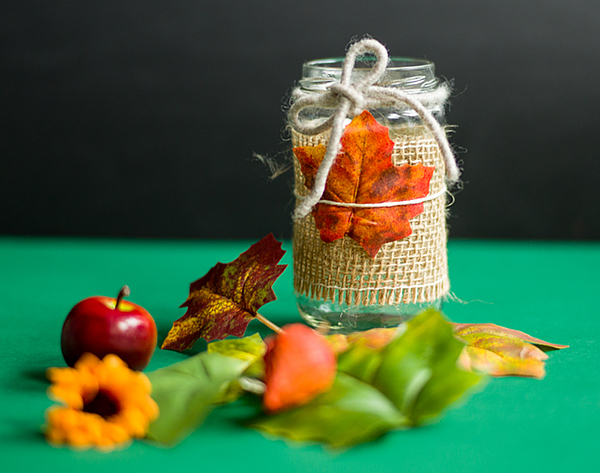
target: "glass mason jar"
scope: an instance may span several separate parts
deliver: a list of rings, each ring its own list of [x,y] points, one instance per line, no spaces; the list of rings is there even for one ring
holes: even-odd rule
[[[343,333],[374,328],[396,326],[428,307],[440,308],[449,291],[446,245],[446,201],[445,166],[437,140],[413,108],[399,104],[368,110],[379,123],[389,128],[389,135],[393,143],[392,162],[395,166],[421,164],[434,167],[428,195],[433,197],[422,203],[424,210],[410,221],[412,232],[407,238],[385,243],[373,259],[358,243],[347,236],[330,243],[322,242],[312,214],[295,220],[293,229],[294,287],[299,313],[312,326],[327,326],[331,331]],[[433,63],[426,60],[397,57],[391,57],[385,72],[376,85],[400,90],[419,100],[440,124],[444,125],[444,105],[449,93],[449,87],[436,77]],[[307,61],[303,66],[303,76],[292,94],[292,102],[308,95],[327,93],[332,85],[340,82],[344,57]],[[293,147],[328,145],[330,130],[314,135],[304,135],[290,124]],[[309,107],[300,111],[298,116],[303,122],[318,124],[327,120],[335,112],[330,108]],[[367,55],[358,58],[352,72],[352,83],[371,71],[375,57]],[[298,159],[294,155],[295,193],[300,199],[309,192]],[[345,125],[349,124],[353,116],[347,116]]]

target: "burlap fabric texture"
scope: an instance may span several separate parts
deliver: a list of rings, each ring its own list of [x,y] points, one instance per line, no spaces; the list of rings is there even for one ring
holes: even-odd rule
[[[450,287],[447,262],[446,196],[444,192],[438,197],[424,203],[424,212],[410,220],[412,234],[405,239],[384,244],[375,258],[371,258],[360,245],[347,236],[330,244],[322,241],[311,215],[295,221],[293,232],[294,287],[297,293],[314,299],[351,306],[392,305],[433,302],[447,295]],[[445,166],[437,143],[426,126],[406,126],[390,130],[390,138],[394,141],[393,160],[394,165],[421,163],[426,166],[434,166],[435,170],[430,183],[430,196],[445,189]],[[327,146],[329,132],[313,136],[302,135],[292,130],[292,143],[294,147],[323,145]],[[298,162],[294,155],[295,191],[300,196],[308,194]]]

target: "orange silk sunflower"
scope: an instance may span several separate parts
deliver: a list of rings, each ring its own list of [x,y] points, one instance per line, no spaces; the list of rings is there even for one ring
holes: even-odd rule
[[[150,382],[144,374],[129,369],[126,363],[114,354],[107,355],[101,360],[93,354],[85,353],[72,368],[50,368],[46,374],[53,384],[48,389],[48,396],[64,405],[48,408],[46,415],[46,437],[49,442],[55,444],[65,444],[80,448],[96,447],[109,450],[127,443],[133,438],[140,438],[144,437],[150,423],[158,417],[158,406],[150,396],[151,388]]]

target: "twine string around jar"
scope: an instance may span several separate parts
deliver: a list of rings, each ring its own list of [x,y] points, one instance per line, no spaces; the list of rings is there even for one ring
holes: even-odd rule
[[[340,151],[345,119],[348,115],[356,116],[366,109],[402,104],[406,104],[416,112],[424,124],[432,133],[439,147],[446,169],[447,181],[452,184],[458,181],[460,173],[451,148],[444,131],[431,112],[423,105],[422,101],[400,90],[375,85],[385,73],[388,61],[387,49],[375,39],[363,39],[350,47],[343,61],[340,83],[330,86],[328,92],[318,95],[305,95],[298,98],[289,110],[289,117],[292,124],[299,133],[312,136],[332,129],[324,158],[316,174],[313,189],[300,200],[294,213],[294,219],[299,219],[308,215],[316,204],[320,203],[324,192],[329,172],[337,155]],[[316,125],[304,123],[300,118],[300,112],[307,108],[336,108],[334,114],[325,121]],[[369,53],[375,55],[376,60],[370,71],[359,80],[352,82],[351,78],[357,57]],[[392,205],[405,205],[405,202],[393,202]],[[442,92],[447,94],[445,87]]]

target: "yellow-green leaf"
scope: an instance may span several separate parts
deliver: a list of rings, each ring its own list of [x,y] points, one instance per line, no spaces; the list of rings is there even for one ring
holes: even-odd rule
[[[464,368],[483,372],[495,377],[512,376],[530,377],[540,379],[545,376],[545,361],[548,357],[545,351],[567,348],[567,346],[550,343],[533,337],[525,333],[492,324],[454,324],[454,334],[468,345],[459,360]]]
[[[208,353],[219,353],[223,355],[233,357],[248,362],[249,366],[244,373],[247,376],[261,378],[264,374],[264,362],[263,357],[266,351],[266,345],[258,333],[253,334],[253,335],[239,339],[230,339],[212,342],[208,344],[207,349]]]

